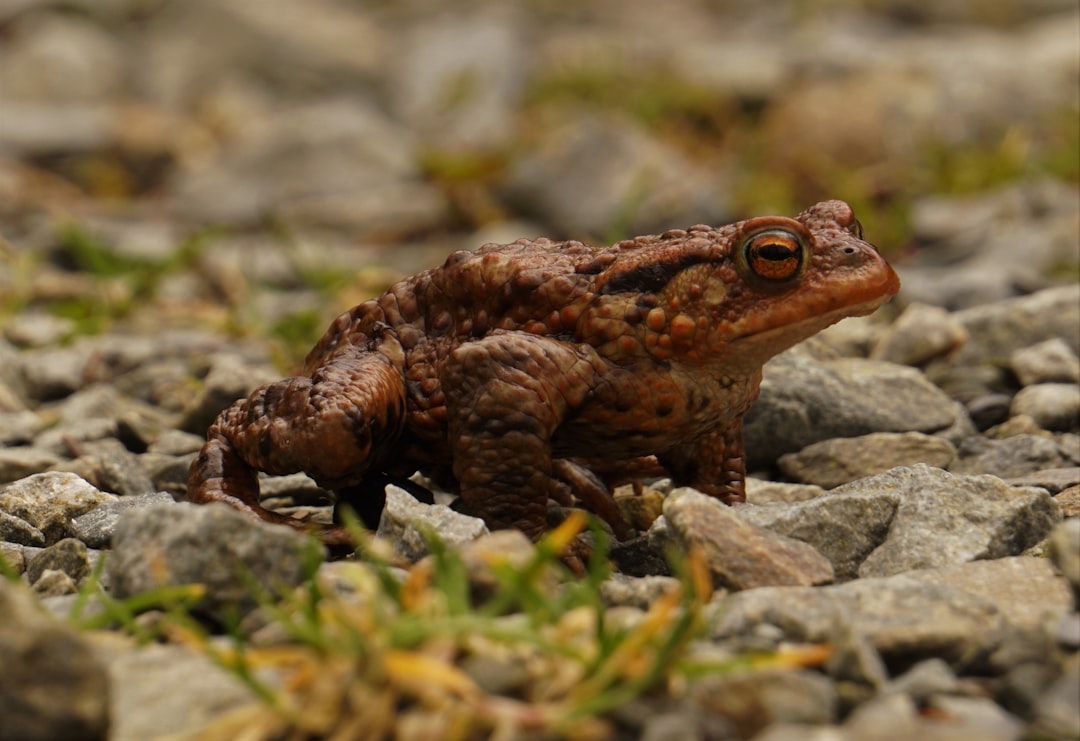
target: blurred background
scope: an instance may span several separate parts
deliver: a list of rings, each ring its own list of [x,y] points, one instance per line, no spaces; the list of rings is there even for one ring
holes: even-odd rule
[[[868,236],[901,268],[903,299],[958,309],[1077,280],[1080,245],[1080,15],[1076,0],[775,0],[447,0],[0,0],[0,320],[10,343],[27,346],[106,329],[140,331],[195,326],[238,336],[272,338],[279,366],[293,368],[334,315],[456,249],[538,235],[598,241],[768,213],[794,214],[818,200],[841,197],[854,205]]]

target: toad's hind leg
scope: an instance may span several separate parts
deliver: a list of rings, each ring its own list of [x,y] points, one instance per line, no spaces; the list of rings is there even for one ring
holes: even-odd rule
[[[303,471],[323,486],[332,489],[358,483],[369,466],[383,459],[403,428],[405,411],[405,386],[400,366],[382,353],[355,349],[342,352],[308,377],[296,377],[265,385],[221,413],[208,432],[208,440],[189,470],[188,500],[197,503],[222,502],[258,518],[302,528],[304,523],[266,510],[259,503],[257,471],[279,475]],[[330,542],[343,536],[327,533]]]
[[[454,474],[465,510],[484,519],[491,529],[517,528],[535,540],[545,531],[547,502],[554,489],[551,437],[570,411],[579,407],[595,381],[595,370],[587,356],[573,346],[540,336],[504,331],[460,346],[447,358],[439,377],[445,395],[448,420],[448,436]]]

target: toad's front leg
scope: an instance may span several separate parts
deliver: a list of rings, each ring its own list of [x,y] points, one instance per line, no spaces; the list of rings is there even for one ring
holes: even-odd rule
[[[222,412],[209,430],[207,443],[189,469],[188,500],[197,503],[221,502],[252,516],[302,529],[308,527],[303,522],[265,509],[259,504],[258,470],[279,475],[303,471],[327,489],[358,483],[367,469],[386,455],[403,428],[405,407],[405,389],[402,371],[391,355],[358,348],[342,353],[307,377],[296,377],[264,386]],[[343,544],[346,538],[340,528],[324,530],[321,537],[330,544]]]
[[[691,443],[660,456],[660,462],[669,470],[676,485],[693,487],[728,504],[745,503],[745,478],[746,474],[745,455],[742,432],[742,419],[740,415],[704,433]]]
[[[491,529],[517,528],[536,541],[545,531],[547,502],[554,490],[551,438],[571,411],[580,408],[597,378],[596,359],[589,351],[551,338],[515,332],[498,332],[454,349],[440,371],[440,383],[445,396],[448,419],[448,438],[454,473],[466,511],[483,519]]]

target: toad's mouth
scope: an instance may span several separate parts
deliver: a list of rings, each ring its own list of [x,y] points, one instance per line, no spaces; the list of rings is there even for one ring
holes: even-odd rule
[[[845,318],[871,314],[891,299],[897,290],[894,289],[883,292],[879,290],[864,299],[832,306],[816,311],[806,312],[803,306],[805,316],[801,318],[781,315],[772,317],[772,321],[766,324],[765,319],[759,319],[741,326],[733,341],[744,347],[749,346],[762,347],[768,354],[775,354],[807,338]],[[898,279],[894,284],[896,289],[899,287]]]

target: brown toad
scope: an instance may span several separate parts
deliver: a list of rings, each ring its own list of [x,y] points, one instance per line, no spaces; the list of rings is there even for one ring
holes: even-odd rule
[[[256,471],[279,474],[303,471],[364,513],[379,510],[383,483],[424,469],[456,484],[464,507],[494,528],[517,527],[535,539],[544,532],[548,499],[572,494],[611,523],[620,537],[626,534],[604,483],[650,468],[664,468],[677,484],[693,486],[728,503],[744,500],[743,415],[757,394],[765,360],[844,317],[870,313],[898,292],[899,278],[863,235],[850,207],[841,201],[815,204],[795,219],[768,216],[720,227],[696,226],[601,247],[542,239],[456,252],[442,266],[419,273],[338,317],[306,359],[303,375],[266,385],[224,411],[210,428],[207,443],[190,469],[189,498],[196,502],[221,501],[264,519],[305,528],[302,522],[260,507]],[[321,534],[331,544],[347,540],[341,528],[327,527]]]

